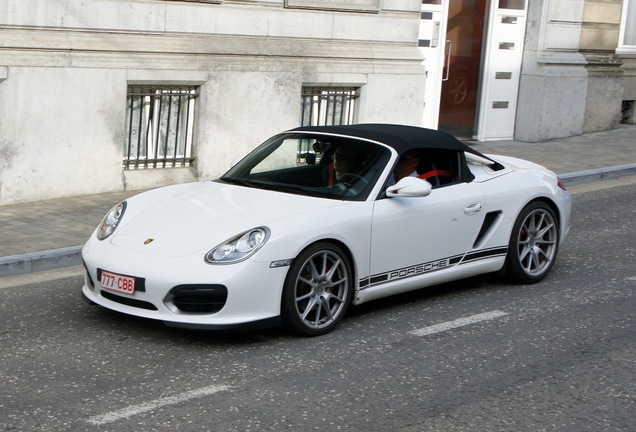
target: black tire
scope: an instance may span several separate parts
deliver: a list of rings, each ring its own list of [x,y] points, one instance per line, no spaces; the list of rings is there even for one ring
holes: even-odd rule
[[[325,334],[333,330],[344,316],[351,300],[353,288],[353,274],[350,263],[342,249],[333,244],[324,242],[312,245],[300,253],[291,266],[285,281],[282,297],[282,316],[284,325],[294,333],[306,336],[317,336]]]
[[[558,221],[552,209],[545,203],[536,201],[529,204],[522,210],[514,224],[510,239],[506,261],[505,270],[506,276],[514,282],[528,284],[539,282],[548,274],[554,264],[557,256],[559,240],[559,230]]]

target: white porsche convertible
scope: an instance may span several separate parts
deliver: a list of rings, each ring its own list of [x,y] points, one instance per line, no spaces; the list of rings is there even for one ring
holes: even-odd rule
[[[114,311],[164,321],[168,326],[221,330],[281,325],[301,335],[322,335],[334,329],[351,305],[480,274],[502,271],[515,283],[535,283],[547,276],[570,229],[571,197],[555,174],[537,164],[514,158],[483,155],[448,134],[416,127],[384,124],[363,124],[347,126],[301,127],[274,136],[241,160],[218,180],[171,186],[142,193],[116,205],[106,216],[81,251],[86,270],[83,298]]]

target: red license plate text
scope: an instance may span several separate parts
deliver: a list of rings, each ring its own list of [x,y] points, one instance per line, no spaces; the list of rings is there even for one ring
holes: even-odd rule
[[[134,294],[135,288],[135,278],[133,277],[125,276],[105,271],[102,271],[100,281],[101,287],[105,289],[112,290],[122,293],[130,295]]]

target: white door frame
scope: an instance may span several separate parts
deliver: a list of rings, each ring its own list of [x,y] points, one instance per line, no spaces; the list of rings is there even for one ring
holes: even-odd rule
[[[418,45],[425,58],[423,63],[426,70],[425,95],[422,123],[424,127],[434,129],[438,128],[443,68],[445,60],[446,42],[446,35],[449,0],[441,0],[441,4],[437,5],[431,4],[422,4]]]
[[[528,0],[512,2],[519,9],[499,8],[500,1],[491,0],[488,20],[487,41],[482,65],[483,71],[481,82],[480,99],[479,103],[477,133],[476,137],[478,141],[502,140],[513,139],[516,115],[527,16]]]

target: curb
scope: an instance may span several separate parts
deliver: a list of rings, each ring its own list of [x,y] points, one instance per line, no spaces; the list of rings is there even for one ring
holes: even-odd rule
[[[29,253],[4,257],[0,257],[0,277],[9,276],[13,276],[74,266],[82,264],[81,254],[82,246],[73,246],[45,251]]]
[[[567,187],[584,184],[601,181],[620,178],[625,176],[636,175],[636,164],[626,164],[599,169],[595,169],[568,173],[559,176],[566,186]]]
[[[0,277],[9,276],[14,276],[74,266],[82,264],[81,254],[82,246],[68,247],[39,252],[35,252],[4,257],[0,257]],[[559,175],[559,177],[567,187],[613,179],[632,175],[636,175],[636,164],[627,164],[604,168],[573,172]]]

